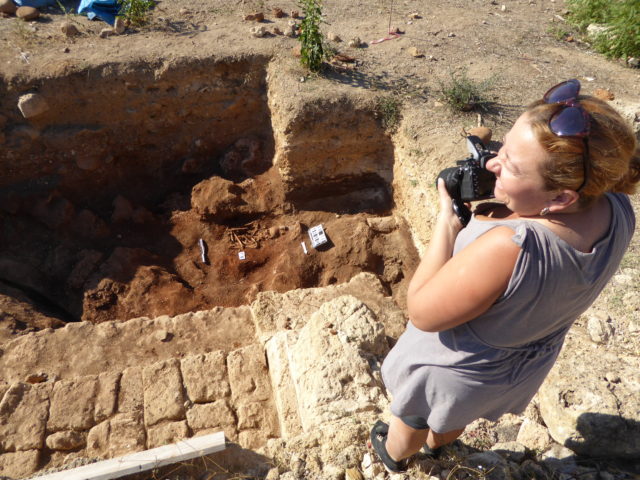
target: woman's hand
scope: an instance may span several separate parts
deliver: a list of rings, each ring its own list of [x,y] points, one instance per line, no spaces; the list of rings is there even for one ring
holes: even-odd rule
[[[443,179],[439,177],[437,184],[439,199],[439,205],[440,207],[437,222],[443,224],[454,233],[457,234],[463,227],[462,223],[454,211],[452,204],[452,199],[447,190]],[[464,204],[469,208],[471,204]]]

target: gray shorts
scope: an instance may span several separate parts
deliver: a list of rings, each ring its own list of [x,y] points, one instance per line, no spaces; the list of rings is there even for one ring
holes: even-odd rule
[[[399,417],[401,421],[408,426],[414,429],[419,430],[424,430],[430,428],[425,418],[415,415],[411,415],[409,416],[403,416]]]

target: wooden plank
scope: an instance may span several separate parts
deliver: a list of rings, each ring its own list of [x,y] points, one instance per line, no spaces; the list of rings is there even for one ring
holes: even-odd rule
[[[223,431],[212,434],[192,438],[168,445],[90,464],[76,468],[37,477],[38,480],[109,480],[136,473],[183,461],[217,452],[225,449],[225,440]]]

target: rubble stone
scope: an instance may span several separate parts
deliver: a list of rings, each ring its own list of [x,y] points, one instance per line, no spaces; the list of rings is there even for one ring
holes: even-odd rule
[[[28,119],[39,116],[49,110],[49,105],[42,95],[35,93],[31,93],[20,96],[18,103],[18,107],[24,118]],[[31,7],[19,7],[22,8],[33,8]]]

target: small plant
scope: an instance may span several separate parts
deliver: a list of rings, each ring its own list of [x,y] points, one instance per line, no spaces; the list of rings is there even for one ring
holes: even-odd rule
[[[397,129],[401,119],[401,102],[397,97],[390,95],[387,96],[379,97],[376,104],[376,117],[381,119],[381,122],[384,129],[392,133]]]
[[[155,5],[155,0],[118,0],[120,7],[120,15],[133,26],[141,26],[147,23],[148,19],[148,13]]]
[[[617,58],[636,57],[640,56],[640,3],[636,0],[568,0],[567,5],[570,11],[569,22],[584,33],[590,24],[599,24],[605,26],[604,32],[596,35],[593,41],[594,49],[610,58]]]
[[[324,54],[323,36],[320,30],[320,24],[322,21],[322,4],[321,0],[301,0],[300,4],[304,15],[301,26],[302,31],[299,37],[301,44],[301,64],[313,72],[320,71]]]
[[[562,26],[555,24],[547,28],[547,32],[556,39],[561,41],[566,39],[571,36],[571,32]]]
[[[452,109],[459,111],[469,111],[478,108],[485,108],[491,103],[487,96],[487,90],[489,90],[493,81],[490,79],[479,82],[473,80],[468,77],[466,71],[459,74],[452,73],[449,82],[440,82],[440,95],[443,101],[447,103]]]

